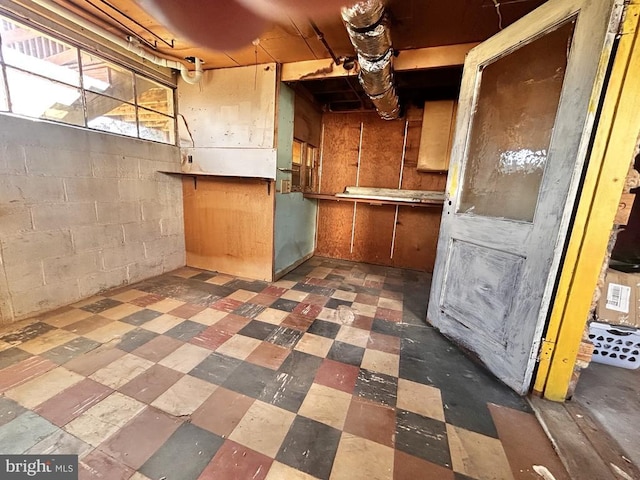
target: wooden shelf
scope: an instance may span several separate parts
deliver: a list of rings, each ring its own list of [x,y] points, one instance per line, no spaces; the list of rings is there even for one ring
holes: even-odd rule
[[[327,194],[305,193],[302,195],[306,198],[328,201],[334,201],[338,202],[343,201],[347,202],[364,203],[371,205],[388,205],[397,206],[420,207],[442,207],[444,202],[445,201],[431,201],[427,202],[405,201],[379,200],[375,199],[370,199],[363,197],[353,197],[339,196]]]

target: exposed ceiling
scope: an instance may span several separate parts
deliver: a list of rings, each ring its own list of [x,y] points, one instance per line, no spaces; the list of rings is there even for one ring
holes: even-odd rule
[[[227,52],[212,51],[189,43],[151,17],[133,0],[54,0],[61,4],[115,32],[126,32],[134,34],[162,53],[181,58],[195,56],[204,59],[206,69],[229,67],[271,62],[284,63],[326,58],[330,58],[330,54],[315,33],[309,20],[290,20],[283,24],[274,24],[260,36],[258,45],[249,45],[237,51]],[[395,50],[402,50],[483,41],[542,4],[546,0],[495,0],[500,5],[497,9],[494,0],[389,0],[386,5]],[[449,98],[457,96],[462,70],[456,67],[423,71],[397,72],[397,82],[401,100],[417,103],[431,98]],[[370,107],[355,77],[302,81],[319,102],[336,110]],[[353,57],[354,51],[338,12],[333,19],[313,19],[324,35],[326,41],[337,57]],[[211,26],[215,29],[215,18]]]

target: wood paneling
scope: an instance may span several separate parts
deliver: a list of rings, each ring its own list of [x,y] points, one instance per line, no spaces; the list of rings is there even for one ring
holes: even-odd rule
[[[436,250],[442,212],[441,208],[420,209],[411,207],[399,207],[398,219],[392,264],[398,267],[432,271],[435,263]]]
[[[358,186],[367,187],[390,188],[398,188],[399,184],[404,138],[405,120],[382,121],[377,114],[372,112],[363,116],[363,131],[360,173]]]
[[[195,177],[183,177],[183,188],[186,250],[187,265],[243,277],[271,281],[273,273],[273,247],[274,189],[272,184],[269,193],[264,180]]]
[[[422,120],[422,108],[411,108],[403,120],[389,122],[379,119],[376,114],[325,114],[323,118],[325,131],[321,192],[331,194],[342,192],[345,187],[356,185],[356,180],[360,123],[363,122],[363,134],[359,186],[397,188],[401,169],[405,126],[408,119],[407,140],[402,188],[407,189],[445,191],[446,175],[441,173],[421,173],[416,170]],[[396,208],[392,206],[373,206],[362,203],[357,204],[354,226],[353,220],[354,204],[320,199],[319,204],[318,229],[316,253],[325,256],[426,271],[433,271],[442,208],[423,208],[399,207],[393,259],[391,253]],[[352,229],[354,234],[354,247],[351,253],[351,241]]]
[[[355,204],[351,202],[320,201],[318,214],[316,254],[322,256],[345,259],[350,259],[351,255],[350,251],[352,228],[353,213]]]
[[[330,114],[322,116],[325,130],[324,137],[322,159],[322,169],[320,187],[320,193],[335,194],[343,191],[346,186],[356,184],[361,122],[362,118],[360,114]]]
[[[395,206],[373,206],[365,204],[358,204],[356,213],[356,217],[353,253],[351,257],[352,260],[369,263],[386,265],[390,264],[391,254],[391,247],[393,235],[395,214]]]
[[[321,146],[322,114],[319,106],[302,94],[296,92],[295,96],[294,133],[294,137],[318,148]]]

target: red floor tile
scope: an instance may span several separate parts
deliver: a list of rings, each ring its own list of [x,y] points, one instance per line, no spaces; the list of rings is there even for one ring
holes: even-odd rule
[[[314,382],[352,394],[355,386],[359,371],[359,368],[354,366],[345,364],[328,359],[324,359],[315,376]]]

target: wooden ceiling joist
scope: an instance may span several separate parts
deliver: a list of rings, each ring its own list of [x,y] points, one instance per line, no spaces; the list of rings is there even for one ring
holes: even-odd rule
[[[394,61],[394,71],[400,71],[417,70],[457,66],[463,65],[466,55],[471,48],[479,44],[477,42],[444,46],[405,50],[400,51]],[[282,80],[290,82],[295,81],[353,76],[357,73],[355,69],[346,70],[341,66],[336,66],[330,58],[286,63],[282,64]]]

